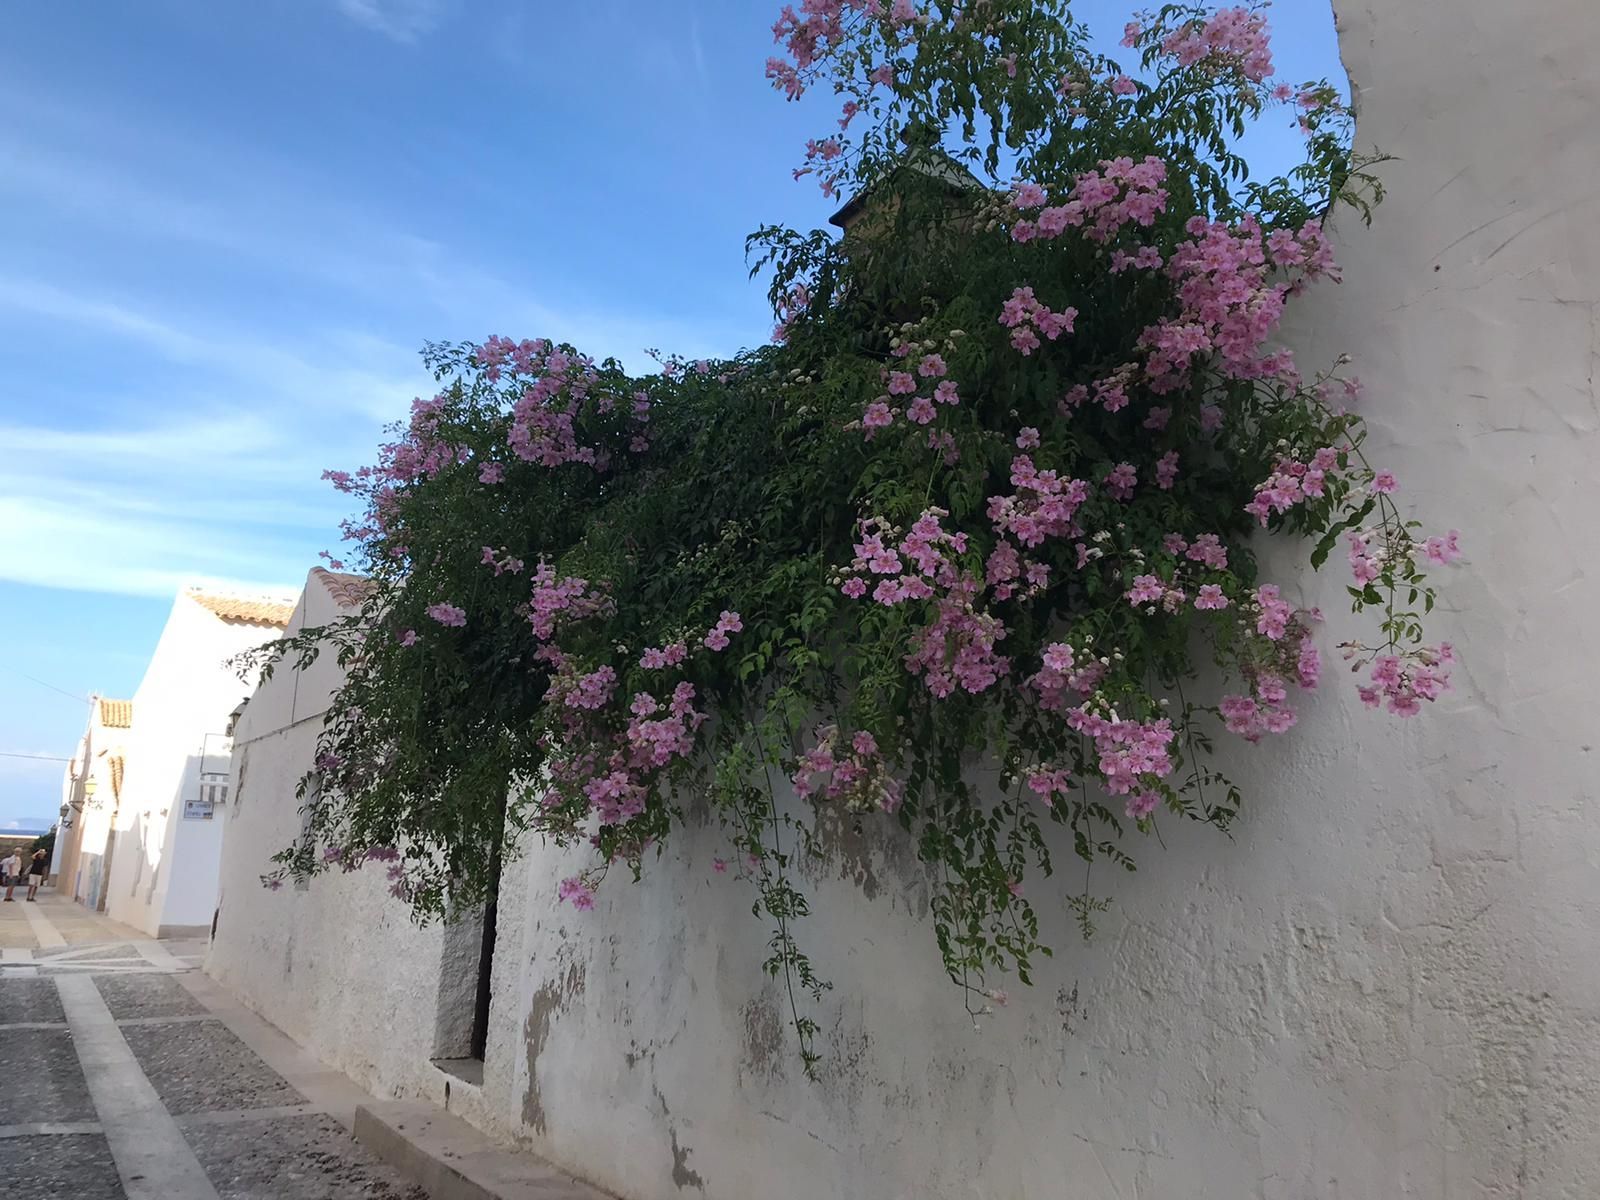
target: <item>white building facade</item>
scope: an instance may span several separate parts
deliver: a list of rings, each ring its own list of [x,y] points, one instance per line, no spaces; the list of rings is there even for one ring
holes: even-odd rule
[[[53,866],[58,890],[90,908],[102,911],[106,890],[106,855],[125,777],[125,755],[133,720],[132,701],[93,696],[87,727],[63,776],[63,796]]]
[[[492,963],[492,1002],[481,1085],[429,1062],[458,1056],[462,980],[479,969],[471,929],[415,931],[377,873],[317,879],[304,892],[244,893],[297,824],[292,783],[308,767],[332,675],[306,676],[301,707],[283,671],[261,693],[225,863],[223,920],[206,969],[328,1061],[388,1094],[429,1097],[628,1200],[695,1195],[721,1200],[1031,1200],[1388,1198],[1574,1200],[1600,1185],[1600,958],[1592,952],[1600,889],[1593,678],[1600,669],[1600,256],[1600,9],[1584,0],[1540,0],[1520,8],[1473,0],[1353,0],[1340,6],[1340,40],[1359,108],[1358,143],[1396,156],[1381,169],[1390,192],[1370,229],[1346,219],[1335,233],[1346,282],[1299,299],[1288,338],[1308,365],[1348,352],[1365,382],[1370,454],[1398,475],[1419,515],[1461,529],[1471,562],[1449,579],[1433,630],[1461,650],[1455,693],[1409,724],[1370,713],[1335,680],[1305,710],[1297,730],[1228,764],[1252,800],[1229,841],[1204,828],[1169,828],[1135,874],[1106,883],[1116,902],[1087,945],[1061,920],[1049,932],[1058,956],[976,1031],[938,968],[919,871],[899,833],[828,836],[828,860],[807,879],[814,913],[797,932],[833,990],[819,1007],[821,1079],[800,1072],[779,991],[760,971],[766,937],[740,884],[706,868],[721,838],[686,829],[637,886],[607,886],[590,913],[557,905],[556,883],[586,861],[535,846],[508,869]],[[1342,612],[1343,579],[1309,572],[1272,546],[1271,577],[1297,581],[1300,602]]]
[[[138,717],[127,740],[124,776],[110,824],[101,904],[109,917],[154,936],[209,932],[215,910],[226,801],[229,716],[249,690],[230,660],[281,635],[291,607],[281,599],[185,588],[178,595],[131,706]]]

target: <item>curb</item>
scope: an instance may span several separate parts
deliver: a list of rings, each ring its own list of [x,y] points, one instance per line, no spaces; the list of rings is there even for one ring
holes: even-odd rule
[[[535,1156],[503,1150],[463,1120],[423,1102],[394,1102],[358,1105],[354,1114],[354,1137],[370,1151],[419,1184],[435,1200],[611,1200],[615,1199],[573,1179]]]

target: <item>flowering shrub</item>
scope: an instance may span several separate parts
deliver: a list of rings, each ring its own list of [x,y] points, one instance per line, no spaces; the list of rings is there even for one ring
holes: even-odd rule
[[[1307,377],[1272,338],[1286,304],[1307,285],[1339,279],[1321,219],[1341,201],[1365,211],[1377,185],[1349,149],[1349,117],[1329,84],[1278,84],[1261,13],[1169,5],[1127,25],[1132,74],[1096,52],[1061,0],[806,0],[778,20],[769,77],[791,99],[818,89],[840,103],[833,130],[811,143],[799,172],[857,200],[847,237],[765,228],[751,238],[780,322],[773,345],[718,363],[665,360],[647,379],[543,340],[428,347],[441,392],[416,406],[374,467],[332,479],[364,504],[346,531],[375,587],[361,614],[277,648],[307,657],[332,641],[350,670],[323,737],[309,840],[279,857],[285,872],[387,861],[395,892],[425,915],[486,895],[520,834],[594,846],[593,867],[559,883],[560,899],[586,909],[614,865],[638,875],[695,794],[709,796],[731,846],[706,867],[747,877],[775,928],[768,968],[787,984],[806,1061],[814,1028],[798,996],[823,989],[794,936],[807,902],[793,884],[795,856],[816,849],[806,804],[900,827],[928,868],[938,951],[975,1012],[1007,970],[1026,980],[1041,945],[1026,879],[1053,871],[1045,822],[1066,826],[1078,857],[1132,867],[1127,840],[1169,815],[1228,826],[1242,800],[1212,757],[1221,734],[1256,743],[1295,725],[1294,696],[1322,681],[1321,612],[1298,609],[1276,583],[1259,578],[1250,545],[1260,532],[1306,538],[1314,566],[1345,544],[1353,611],[1376,613],[1373,631],[1342,642],[1365,702],[1407,718],[1449,686],[1451,647],[1425,644],[1420,620],[1434,602],[1422,569],[1460,557],[1455,532],[1426,536],[1399,510],[1394,477],[1367,464],[1344,363]],[[1249,121],[1291,113],[1306,135],[1307,159],[1289,178],[1252,182],[1235,147]],[[1087,933],[1102,902],[1085,893],[1066,899]],[[976,766],[998,767],[999,786],[976,782]]]

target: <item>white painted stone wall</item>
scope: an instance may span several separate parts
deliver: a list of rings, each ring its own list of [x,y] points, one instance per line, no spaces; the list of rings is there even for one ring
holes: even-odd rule
[[[1391,192],[1370,231],[1347,219],[1337,232],[1347,283],[1301,300],[1290,336],[1308,365],[1354,354],[1379,458],[1398,473],[1419,516],[1463,531],[1472,564],[1450,577],[1437,631],[1463,651],[1456,693],[1413,724],[1368,713],[1336,679],[1285,740],[1235,757],[1252,803],[1232,843],[1205,830],[1166,828],[1167,850],[1146,846],[1137,876],[1099,880],[1118,901],[1089,946],[1060,931],[1058,960],[976,1032],[938,972],[920,887],[895,838],[839,847],[802,934],[836,991],[820,1010],[827,1072],[815,1085],[798,1073],[776,995],[757,970],[764,933],[749,917],[747,892],[709,869],[713,837],[683,838],[639,887],[615,886],[588,915],[555,905],[555,882],[571,865],[546,852],[529,859],[522,927],[506,929],[499,960],[527,964],[496,998],[521,1014],[490,1046],[491,1104],[536,1148],[627,1197],[1033,1199],[1575,1198],[1600,1194],[1600,824],[1595,814],[1600,653],[1600,414],[1594,384],[1600,328],[1600,11],[1590,0],[1341,2],[1341,45],[1361,102],[1360,141],[1398,156],[1383,169]],[[1339,571],[1299,575],[1304,601],[1342,612]]]
[[[344,674],[330,654],[301,672],[286,664],[254,692],[235,728],[229,817],[222,855],[218,929],[206,962],[206,972],[325,1061],[382,1094],[444,1100],[447,1077],[430,1064],[435,1057],[461,1057],[467,1053],[481,935],[476,926],[416,928],[405,906],[390,897],[383,868],[377,864],[350,874],[335,872],[271,892],[261,884],[275,853],[297,842],[303,825],[295,788],[312,765],[328,702]],[[330,623],[342,613],[335,599],[312,572],[287,632]]]
[[[938,968],[917,868],[892,830],[829,831],[830,859],[809,879],[814,915],[799,932],[835,991],[820,1007],[824,1077],[809,1083],[799,1071],[779,992],[759,971],[767,931],[749,916],[749,892],[709,866],[722,841],[708,830],[680,835],[639,886],[609,885],[591,914],[556,905],[555,883],[587,860],[536,847],[509,875],[497,951],[491,1036],[482,1089],[454,1086],[450,1107],[631,1200],[698,1195],[716,1200],[1123,1200],[1579,1199],[1600,1189],[1600,959],[1592,952],[1600,885],[1600,824],[1594,819],[1600,539],[1600,411],[1593,383],[1600,335],[1600,9],[1585,0],[1540,0],[1517,8],[1476,0],[1353,0],[1341,6],[1341,43],[1362,107],[1359,140],[1398,156],[1384,171],[1391,193],[1371,230],[1345,220],[1337,232],[1348,283],[1300,300],[1290,335],[1308,365],[1354,354],[1377,453],[1430,524],[1461,527],[1473,561],[1450,579],[1435,630],[1462,650],[1455,694],[1411,724],[1368,713],[1335,679],[1284,740],[1236,755],[1235,772],[1253,800],[1232,839],[1170,824],[1135,876],[1095,880],[1117,903],[1087,946],[1057,919],[1057,960],[976,1031]],[[295,705],[291,671],[261,690],[247,712],[241,800],[225,849],[222,927],[207,969],[316,1052],[384,1093],[444,1097],[443,1077],[427,1066],[439,1014],[442,935],[412,930],[371,874],[316,882],[307,893],[256,891],[265,855],[295,833],[292,783],[310,762],[319,707]],[[1274,550],[1303,602],[1342,612],[1340,572],[1314,577]]]
[[[207,736],[224,734],[229,714],[249,690],[227,663],[235,655],[278,636],[275,627],[226,622],[180,591],[133,701],[137,720],[128,741],[125,781],[112,832],[106,906],[107,916],[154,936],[162,929],[209,928],[214,910],[226,808],[218,808],[211,820],[184,820],[183,801],[198,794],[200,763]]]

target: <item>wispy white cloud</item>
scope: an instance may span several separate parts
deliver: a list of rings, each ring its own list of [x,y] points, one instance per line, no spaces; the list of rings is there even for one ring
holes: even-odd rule
[[[336,0],[336,6],[342,14],[361,25],[401,43],[412,44],[437,27],[445,17],[448,7],[445,0]]]
[[[318,549],[337,545],[337,524],[348,506],[317,480],[324,466],[355,466],[369,459],[382,422],[402,415],[410,398],[428,382],[410,352],[371,336],[333,335],[322,345],[287,346],[121,301],[24,278],[0,276],[0,311],[14,330],[35,323],[67,341],[103,346],[107,338],[132,345],[119,356],[141,363],[138,379],[104,400],[101,416],[81,401],[69,415],[49,403],[28,405],[28,417],[0,418],[0,453],[11,466],[0,480],[0,579],[78,590],[169,595],[188,579],[260,588],[300,578]]]

